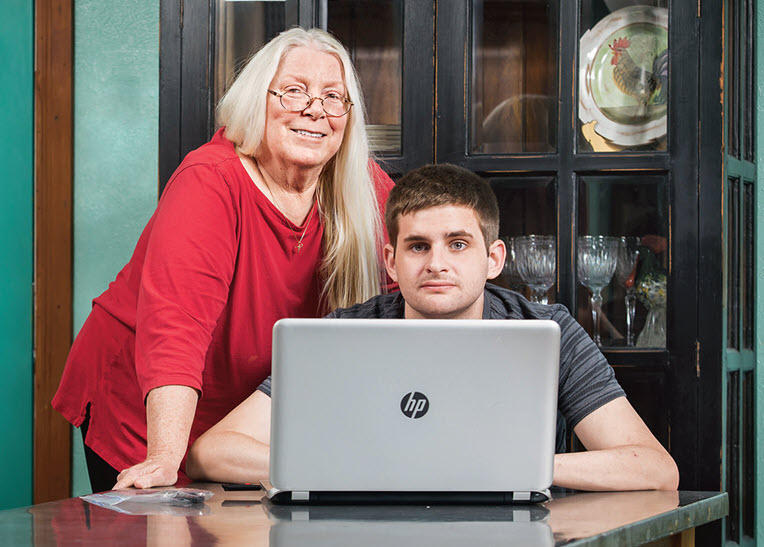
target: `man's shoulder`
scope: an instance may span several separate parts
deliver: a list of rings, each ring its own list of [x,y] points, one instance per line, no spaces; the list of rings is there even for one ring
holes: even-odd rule
[[[493,284],[487,283],[485,287],[487,312],[484,317],[490,319],[544,319],[553,320],[559,323],[570,317],[568,310],[563,304],[553,304],[549,305],[531,302],[519,293]]]
[[[339,308],[331,312],[327,317],[330,318],[339,318],[343,319],[356,318],[370,319],[375,318],[385,319],[392,318],[403,318],[403,301],[399,291],[391,293],[378,295],[366,301],[347,308]]]

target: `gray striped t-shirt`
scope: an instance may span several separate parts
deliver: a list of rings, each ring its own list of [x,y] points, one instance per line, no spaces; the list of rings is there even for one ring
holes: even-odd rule
[[[558,409],[566,423],[561,424],[558,418],[558,452],[565,451],[559,439],[564,436],[565,425],[571,430],[585,417],[608,402],[625,394],[615,378],[614,371],[591,338],[573,318],[562,304],[546,305],[530,302],[518,293],[487,283],[485,290],[483,319],[551,319],[559,324],[561,331],[560,362],[558,396]],[[374,297],[363,303],[347,308],[338,309],[328,314],[327,318],[404,318],[404,300],[399,292]],[[268,376],[257,389],[270,396],[272,378]],[[465,375],[470,372],[465,367]]]

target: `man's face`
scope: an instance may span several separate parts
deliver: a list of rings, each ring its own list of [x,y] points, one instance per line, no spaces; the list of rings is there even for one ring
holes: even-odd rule
[[[506,253],[504,243],[499,240],[493,242],[487,252],[477,216],[473,210],[463,206],[448,205],[425,209],[400,216],[398,220],[399,228],[395,249],[389,243],[385,248],[385,262],[388,273],[398,284],[405,301],[405,318],[453,319],[478,319],[482,317],[483,307],[483,292],[486,280],[496,277],[502,270]]]

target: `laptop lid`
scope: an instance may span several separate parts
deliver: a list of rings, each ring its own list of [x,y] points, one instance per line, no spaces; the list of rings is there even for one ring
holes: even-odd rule
[[[546,490],[552,483],[559,360],[559,326],[551,320],[408,320],[336,319],[283,319],[274,325],[270,481],[275,490],[297,492],[530,492]]]

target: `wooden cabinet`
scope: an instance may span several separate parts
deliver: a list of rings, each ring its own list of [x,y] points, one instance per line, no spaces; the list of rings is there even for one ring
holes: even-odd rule
[[[639,6],[624,0],[433,0],[289,0],[279,3],[194,0],[162,0],[160,177],[163,184],[185,153],[204,142],[214,130],[213,106],[220,61],[221,4],[250,4],[251,9],[279,11],[260,18],[257,42],[284,25],[320,26],[334,32],[350,50],[365,90],[371,138],[379,163],[394,177],[424,163],[456,163],[489,179],[501,206],[501,236],[550,235],[556,239],[556,272],[547,299],[565,304],[590,333],[594,329],[591,303],[577,266],[581,235],[641,238],[640,266],[631,280],[615,275],[602,291],[600,330],[602,349],[631,400],[658,439],[669,449],[679,465],[682,490],[718,490],[722,484],[723,403],[724,259],[722,200],[724,126],[722,77],[724,9],[723,0],[644,0]],[[635,346],[626,343],[627,294],[630,287],[638,291],[634,320]],[[529,293],[515,271],[508,268],[498,282]],[[752,162],[751,140],[735,137],[743,149]],[[750,110],[750,104],[737,110],[738,118]],[[747,59],[739,46],[737,59]]]

